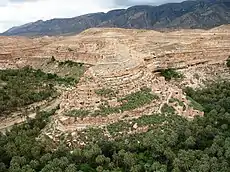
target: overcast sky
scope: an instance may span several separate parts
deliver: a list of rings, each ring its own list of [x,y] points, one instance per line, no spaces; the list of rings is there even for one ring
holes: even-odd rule
[[[180,2],[184,0],[0,0],[0,33],[14,26],[16,26],[30,22],[33,22],[39,20],[46,20],[54,18],[64,18],[73,17],[84,14],[88,13],[99,12],[106,12],[109,10],[119,8],[126,8],[133,5],[146,5],[148,4],[153,5],[157,5],[162,4],[168,2]]]

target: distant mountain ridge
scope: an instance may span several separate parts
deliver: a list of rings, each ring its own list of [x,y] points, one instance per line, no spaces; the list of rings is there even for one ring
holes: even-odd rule
[[[1,34],[7,36],[15,35],[26,36],[39,36],[50,35],[48,36],[57,35],[74,34],[78,33],[92,27],[114,27],[125,28],[148,29],[178,28],[197,28],[206,29],[218,26],[224,24],[230,24],[230,1],[228,2],[220,0],[200,0],[198,1],[185,1],[181,3],[170,3],[158,6],[148,6],[146,5],[134,6],[127,9],[119,9],[110,11],[106,13],[93,13],[71,18],[55,19],[44,21],[40,20],[35,22],[12,28]]]

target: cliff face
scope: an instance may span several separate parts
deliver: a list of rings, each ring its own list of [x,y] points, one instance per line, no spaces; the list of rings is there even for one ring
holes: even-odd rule
[[[78,33],[92,27],[115,27],[124,28],[147,29],[181,28],[201,28],[205,29],[214,27],[219,25],[226,24],[230,23],[230,2],[214,1],[186,1],[181,3],[174,3],[166,4],[159,6],[134,6],[127,9],[122,9],[110,11],[107,13],[99,13],[89,14],[72,18],[62,19],[54,19],[46,21],[39,21],[21,26],[12,28],[2,34],[3,35],[19,35],[30,36],[53,35],[58,35],[73,34]]]

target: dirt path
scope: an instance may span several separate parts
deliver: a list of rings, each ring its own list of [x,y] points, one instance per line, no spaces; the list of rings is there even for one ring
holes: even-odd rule
[[[31,112],[26,118],[26,116],[21,116],[19,115],[13,118],[7,118],[3,120],[0,124],[0,132],[4,133],[7,131],[5,130],[9,130],[16,124],[20,124],[26,121],[28,116],[28,118],[34,119],[36,117],[36,113],[35,112]],[[42,106],[41,109],[44,111],[50,111],[55,108],[60,104],[60,99],[58,98],[50,102],[48,102],[48,104]]]
[[[171,99],[173,92],[171,90],[170,93],[166,101],[164,103],[163,101],[159,108],[158,113],[161,113],[162,107],[163,109],[164,104],[169,104],[169,100]]]

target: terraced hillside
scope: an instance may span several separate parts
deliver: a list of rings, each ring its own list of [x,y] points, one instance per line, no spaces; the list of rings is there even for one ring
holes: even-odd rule
[[[76,36],[64,37],[47,37],[30,39],[22,37],[0,37],[1,48],[0,63],[0,69],[15,68],[20,68],[29,65],[36,69],[40,69],[45,72],[58,73],[63,76],[82,76],[73,88],[63,91],[60,98],[60,108],[52,118],[51,123],[45,128],[43,133],[53,139],[65,133],[73,133],[79,130],[84,130],[91,127],[108,127],[113,124],[122,121],[136,120],[143,117],[168,112],[190,119],[197,115],[203,116],[202,109],[192,100],[187,98],[182,89],[187,86],[200,87],[209,79],[225,78],[229,78],[229,72],[225,62],[230,54],[230,27],[226,25],[206,31],[202,30],[181,30],[170,32],[161,32],[142,30],[137,30],[102,28],[98,28],[90,29]],[[85,66],[85,73],[67,68],[60,69],[60,64],[69,64],[67,63],[76,62]],[[176,79],[167,80],[164,76],[165,72],[171,75],[170,70],[179,75]],[[134,122],[132,127],[137,130],[144,131],[138,125]]]

